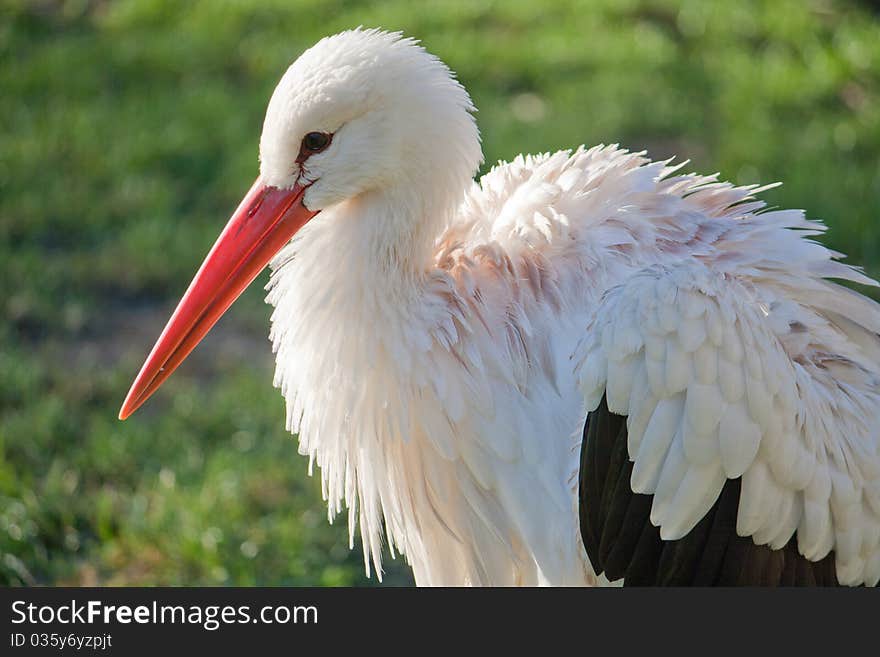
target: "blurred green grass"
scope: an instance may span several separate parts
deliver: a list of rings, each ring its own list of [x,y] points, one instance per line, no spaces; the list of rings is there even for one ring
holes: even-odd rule
[[[415,3],[399,0],[373,4],[338,0],[173,2],[168,0],[68,1],[0,0],[0,268],[3,284],[0,333],[0,584],[366,584],[360,553],[348,551],[344,519],[329,527],[317,484],[283,428],[283,403],[272,386],[267,314],[259,284],[252,287],[194,355],[143,411],[124,424],[114,418],[127,386],[202,257],[257,171],[257,145],[265,103],[288,62],[321,36],[361,24],[402,30],[419,38],[455,70],[475,98],[488,163],[523,153],[614,141],[657,157],[691,158],[694,168],[743,183],[782,180],[786,184],[766,195],[772,205],[803,208],[832,227],[825,242],[880,275],[880,23],[875,3],[781,0],[730,3],[612,0],[542,3],[519,0]],[[409,583],[411,578],[399,559],[388,563],[388,584]]]

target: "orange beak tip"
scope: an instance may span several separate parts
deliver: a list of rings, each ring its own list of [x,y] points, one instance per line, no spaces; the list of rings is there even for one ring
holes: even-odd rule
[[[119,420],[124,421],[129,417],[139,408],[140,404],[135,403],[132,393],[134,389],[134,385],[127,395],[122,405],[119,410],[118,417]]]

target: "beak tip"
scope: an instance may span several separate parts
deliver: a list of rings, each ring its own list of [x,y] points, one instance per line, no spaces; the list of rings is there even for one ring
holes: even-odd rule
[[[136,402],[136,400],[130,391],[120,408],[118,415],[118,420],[124,421],[134,413],[141,404]]]

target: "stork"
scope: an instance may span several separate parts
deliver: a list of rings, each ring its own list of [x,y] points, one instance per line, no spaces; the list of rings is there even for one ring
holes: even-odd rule
[[[419,585],[754,584],[877,585],[880,567],[880,305],[830,279],[877,285],[812,238],[825,229],[798,210],[768,210],[756,196],[763,188],[733,185],[609,145],[516,158],[473,181],[483,157],[471,99],[445,64],[401,34],[361,28],[323,39],[291,64],[272,95],[261,134],[259,176],[215,243],[144,364],[119,412],[124,420],[153,394],[264,267],[272,266],[267,301],[274,305],[270,338],[276,355],[275,383],[286,400],[286,428],[298,436],[300,453],[319,467],[330,518],[346,509],[351,539],[360,526],[366,570],[381,573],[383,544],[405,556]]]

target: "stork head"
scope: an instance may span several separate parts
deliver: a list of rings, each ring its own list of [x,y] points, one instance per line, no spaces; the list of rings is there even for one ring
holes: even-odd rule
[[[444,64],[413,41],[395,33],[357,29],[323,39],[297,59],[283,75],[269,102],[260,142],[261,178],[264,183],[281,189],[307,185],[303,200],[308,209],[319,210],[369,191],[382,191],[406,185],[428,195],[439,188],[448,193],[450,185],[460,189],[471,179],[482,158],[470,97]]]
[[[395,33],[357,29],[325,38],[301,55],[284,73],[269,102],[260,143],[260,174],[207,256],[135,380],[119,413],[124,420],[152,395],[280,249],[309,221],[320,221],[320,212],[367,195],[377,195],[408,211],[396,213],[395,222],[417,222],[425,215],[441,213],[458,202],[482,159],[471,99],[446,66],[412,40]]]

